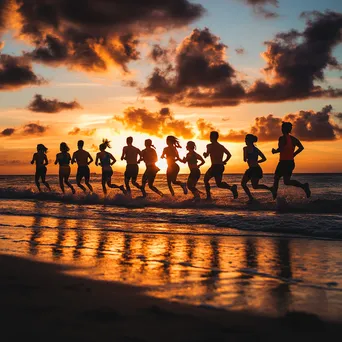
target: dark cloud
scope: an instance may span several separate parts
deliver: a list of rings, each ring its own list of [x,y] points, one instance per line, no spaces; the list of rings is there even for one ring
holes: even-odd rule
[[[44,80],[33,72],[32,67],[30,62],[27,58],[14,56],[9,55],[0,53],[0,90],[11,90],[26,86],[33,85],[39,85],[45,82]]]
[[[278,7],[278,0],[239,0],[241,1],[248,5],[253,7],[253,9],[254,13],[263,17],[267,19],[271,19],[276,18],[279,16],[277,13],[266,8],[265,6],[270,5],[274,7]]]
[[[170,51],[166,48],[161,47],[159,44],[154,44],[149,54],[149,56],[154,62],[159,63],[165,63],[169,62],[169,57]]]
[[[342,137],[342,127],[335,124],[332,120],[333,114],[331,105],[323,107],[321,111],[316,112],[312,110],[304,111],[300,111],[294,114],[288,114],[281,118],[275,117],[271,114],[267,116],[257,117],[254,122],[249,131],[245,130],[236,131],[232,130],[225,134],[224,133],[220,134],[220,138],[222,141],[243,142],[246,134],[251,133],[258,136],[260,142],[275,141],[278,139],[281,134],[281,126],[283,121],[290,121],[293,125],[292,134],[303,141],[324,141],[335,140]],[[197,126],[200,133],[199,136],[200,139],[208,139],[210,131],[217,130],[209,123],[201,119],[197,121]]]
[[[78,68],[88,71],[104,71],[111,65],[117,65],[127,72],[127,64],[131,61],[138,59],[139,55],[137,48],[139,36],[153,33],[159,29],[170,29],[183,26],[202,16],[204,9],[201,5],[192,3],[187,0],[165,0],[161,1],[151,0],[138,1],[134,0],[47,0],[14,0],[18,3],[17,11],[21,17],[22,23],[21,34],[35,46],[34,52],[28,53],[34,60],[53,65],[63,64],[73,68]]]
[[[68,132],[68,135],[73,135],[73,136],[77,135],[90,136],[94,135],[96,133],[96,129],[81,129],[78,127],[74,127],[72,131]]]
[[[212,34],[207,27],[203,30],[195,29],[181,44],[178,48],[175,58],[175,65],[169,64],[161,68],[155,68],[153,74],[149,77],[147,86],[140,91],[145,95],[150,95],[155,96],[158,101],[165,104],[175,102],[179,103],[186,106],[201,106],[205,107],[218,106],[231,106],[238,105],[245,95],[245,91],[243,85],[236,81],[236,75],[235,71],[231,65],[225,61],[225,51],[227,46],[220,42],[220,38]]]
[[[28,109],[34,112],[51,113],[58,113],[65,110],[69,110],[80,109],[82,108],[80,104],[76,101],[68,102],[63,102],[56,99],[50,99],[44,98],[39,94],[35,94],[34,98],[30,104],[29,103]]]
[[[16,129],[12,128],[7,128],[3,130],[0,134],[0,136],[4,136],[5,137],[13,135],[15,133]]]
[[[41,135],[43,134],[47,131],[48,127],[46,126],[41,125],[38,123],[28,123],[30,124],[26,124],[22,129],[22,134],[25,135]]]
[[[8,16],[8,13],[10,6],[9,0],[0,0],[0,34],[3,32],[6,27],[7,20]]]
[[[127,129],[136,131],[141,133],[145,133],[160,137],[162,137],[168,134],[173,134],[176,136],[181,136],[185,138],[192,138],[194,135],[190,123],[186,121],[175,119],[173,115],[168,108],[162,108],[160,112],[151,112],[145,108],[139,108],[129,107],[124,112],[123,116],[115,116],[113,120],[121,122]]]
[[[321,82],[325,82],[324,71],[327,67],[334,69],[339,69],[340,65],[336,59],[332,54],[333,48],[342,42],[342,14],[329,11],[324,13],[314,12],[310,16],[306,15],[307,19],[307,25],[304,31],[300,32],[293,30],[286,33],[281,33],[277,35],[273,41],[266,42],[267,50],[263,55],[267,63],[267,67],[263,70],[270,80],[269,82],[262,80],[256,81],[249,90],[247,95],[248,101],[255,102],[275,102],[289,100],[296,100],[314,97],[342,97],[342,89],[324,88],[315,84],[316,81]]]
[[[4,159],[0,160],[0,166],[19,166],[26,165],[29,163],[19,160],[13,160]]]
[[[242,55],[245,54],[245,49],[243,48],[236,48],[235,51],[238,55]]]

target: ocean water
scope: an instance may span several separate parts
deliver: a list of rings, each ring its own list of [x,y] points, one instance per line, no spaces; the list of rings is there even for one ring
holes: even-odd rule
[[[158,175],[155,185],[166,194],[162,199],[148,191],[148,198],[142,200],[140,190],[133,190],[133,199],[125,197],[117,189],[110,189],[106,198],[102,195],[99,175],[92,177],[96,194],[84,195],[80,190],[74,197],[69,193],[63,197],[59,190],[56,176],[47,176],[54,192],[38,194],[33,183],[33,176],[0,176],[0,253],[24,256],[46,261],[71,264],[75,267],[74,273],[90,277],[117,281],[144,286],[149,294],[169,299],[215,308],[223,308],[233,310],[246,310],[273,315],[280,315],[293,310],[310,312],[331,320],[342,320],[342,174],[303,174],[294,176],[297,180],[310,182],[313,197],[307,200],[300,189],[280,186],[278,201],[273,201],[270,192],[252,190],[258,201],[250,205],[246,204],[247,198],[239,186],[239,198],[234,201],[230,192],[213,186],[213,202],[193,203],[191,194],[184,196],[180,188],[175,187],[176,198],[169,197],[164,175]],[[232,184],[240,184],[241,175],[226,175],[225,180]],[[122,175],[117,173],[112,180],[119,185],[123,183]],[[272,176],[266,175],[262,181],[266,184],[272,184]],[[180,175],[180,180],[186,180],[186,175]],[[202,181],[197,188],[204,190]]]

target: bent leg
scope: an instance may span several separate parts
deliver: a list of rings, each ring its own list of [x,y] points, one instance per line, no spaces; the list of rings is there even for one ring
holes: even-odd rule
[[[86,192],[86,189],[81,183],[83,177],[81,177],[78,173],[76,176],[76,182],[78,187],[82,189],[83,192]]]
[[[204,177],[204,181],[206,193],[207,199],[211,199],[211,193],[210,188],[211,190],[210,184],[209,182],[212,177],[212,176],[210,172],[210,168],[206,173]]]
[[[259,181],[261,181],[257,178],[252,178],[252,181],[251,179],[253,189],[262,189],[267,190],[272,192],[272,189],[270,187],[263,184],[259,184]]]
[[[61,189],[63,193],[65,193],[64,184],[64,177],[61,175],[59,175],[59,184]]]
[[[246,174],[245,173],[241,181],[241,185],[245,192],[249,198],[249,200],[253,200],[253,197],[247,185],[247,184],[250,179],[250,177]]]
[[[41,190],[39,180],[40,177],[36,172],[35,177],[35,183],[37,187],[39,192],[41,192]]]

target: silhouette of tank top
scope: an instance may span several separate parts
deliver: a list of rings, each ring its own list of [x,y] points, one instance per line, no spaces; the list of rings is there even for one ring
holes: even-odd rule
[[[280,154],[280,160],[282,161],[289,160],[293,160],[294,158],[294,153],[295,147],[293,143],[291,135],[287,135],[283,137],[285,139],[284,144],[281,149]]]
[[[188,153],[187,158],[188,161],[188,165],[190,169],[197,168],[197,157],[195,153]]]
[[[172,146],[170,147],[166,147],[164,150],[165,156],[166,154],[167,163],[168,165],[172,165],[176,163],[175,158],[176,160],[177,155],[177,151],[176,147]]]
[[[254,145],[253,148],[251,152],[250,153],[247,148],[247,152],[247,158],[249,162],[256,162],[258,159],[258,150]]]
[[[106,151],[104,155],[101,159],[100,157],[101,162],[101,166],[103,167],[107,167],[107,169],[110,165],[110,154],[107,152]]]
[[[156,151],[152,148],[147,148],[142,151],[144,161],[147,166],[152,165],[154,165],[157,160],[157,155]]]
[[[69,153],[59,153],[58,156],[58,162],[60,166],[68,166],[70,163],[70,158],[71,160]]]

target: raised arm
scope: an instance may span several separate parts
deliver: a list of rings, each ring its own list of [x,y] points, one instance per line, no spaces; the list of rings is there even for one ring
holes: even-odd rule
[[[89,165],[93,162],[93,159],[91,155],[90,154],[89,152],[88,154],[88,160],[90,160],[86,163]]]
[[[300,141],[296,138],[293,138],[294,142],[294,144],[297,148],[297,149],[294,153],[294,157],[296,156],[304,150],[304,148]]]
[[[261,159],[258,160],[258,163],[262,163],[266,161],[267,160],[264,154],[258,149],[257,148],[258,153],[258,157],[259,155]]]

